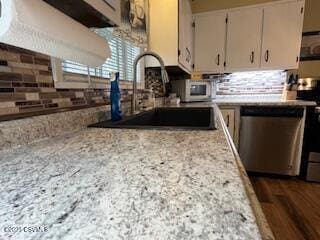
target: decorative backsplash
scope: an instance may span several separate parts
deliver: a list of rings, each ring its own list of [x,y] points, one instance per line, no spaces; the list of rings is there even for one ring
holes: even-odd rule
[[[146,89],[152,89],[155,95],[155,97],[163,97],[164,95],[163,85],[162,83],[161,72],[160,68],[146,68],[145,73],[145,85]]]
[[[0,117],[14,114],[25,113],[44,114],[53,110],[58,110],[64,108],[74,108],[99,105],[104,104],[109,104],[109,89],[56,89],[54,86],[50,57],[45,55],[0,43]],[[132,82],[126,81],[121,81],[120,85],[122,92],[122,101],[130,101],[132,92]],[[139,92],[144,93],[141,89]],[[106,81],[107,87],[108,82]]]
[[[287,78],[287,73],[284,71],[259,71],[255,72],[244,72],[234,73],[229,75],[225,75],[220,78],[217,84],[217,95],[237,95],[260,94],[281,94],[283,90],[284,84]]]
[[[160,67],[148,67],[146,68],[145,69],[145,88],[147,89],[151,89],[154,93],[156,98],[160,97],[164,97],[164,92],[161,74],[161,70]],[[186,79],[190,79],[191,76],[183,71],[177,67],[171,67],[166,67],[170,81],[171,80]],[[168,91],[172,90],[170,88],[170,84],[166,84],[166,90]]]

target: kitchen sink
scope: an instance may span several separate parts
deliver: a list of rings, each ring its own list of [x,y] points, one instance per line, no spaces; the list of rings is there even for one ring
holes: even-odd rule
[[[196,107],[192,108],[188,107],[170,107],[166,108],[162,107],[160,108],[156,108],[152,110],[140,113],[139,114],[124,118],[123,120],[115,122],[109,120],[90,125],[87,127],[104,128],[118,128],[141,129],[153,129],[174,130],[178,129],[187,130],[212,130],[216,129],[215,124],[214,109],[210,107]]]

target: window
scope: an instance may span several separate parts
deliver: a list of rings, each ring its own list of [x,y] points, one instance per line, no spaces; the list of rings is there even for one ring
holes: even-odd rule
[[[62,61],[62,70],[66,73],[74,73],[87,75],[104,78],[109,78],[111,72],[120,72],[120,80],[124,80],[133,81],[133,65],[135,57],[140,54],[141,48],[135,46],[129,42],[117,37],[112,34],[112,28],[105,28],[103,29],[95,29],[94,31],[101,36],[105,38],[108,42],[112,53],[112,57],[105,62],[101,67],[95,68],[88,67],[84,65],[69,61]]]

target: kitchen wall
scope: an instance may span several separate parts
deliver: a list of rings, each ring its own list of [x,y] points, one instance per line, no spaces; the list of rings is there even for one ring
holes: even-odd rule
[[[10,115],[36,115],[50,113],[62,109],[67,109],[72,110],[76,108],[83,107],[95,106],[103,104],[109,104],[109,89],[55,89],[52,73],[50,57],[45,55],[0,43],[0,118]],[[131,96],[132,82],[125,81],[121,81],[122,97],[122,102],[131,101]],[[108,80],[105,85],[109,85]],[[143,93],[142,89],[139,93]]]
[[[192,9],[194,13],[224,9],[262,3],[278,1],[280,0],[227,0],[229,1],[223,0],[192,0]],[[316,31],[320,31],[320,0],[306,0],[305,15],[303,30],[303,32]],[[320,61],[305,61],[300,63],[300,66],[298,70],[290,71],[298,75],[301,77],[320,76]]]

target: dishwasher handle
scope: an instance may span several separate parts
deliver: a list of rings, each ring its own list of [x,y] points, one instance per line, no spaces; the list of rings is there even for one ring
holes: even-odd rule
[[[302,118],[304,114],[304,108],[298,107],[242,107],[241,110],[241,116],[260,117],[287,117]]]

